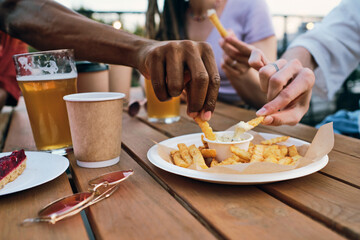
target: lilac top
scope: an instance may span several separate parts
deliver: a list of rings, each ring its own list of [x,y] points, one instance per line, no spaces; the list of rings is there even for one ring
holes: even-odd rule
[[[237,38],[247,43],[252,43],[274,35],[274,30],[272,24],[272,20],[265,0],[228,0],[220,17],[220,21],[226,29],[232,29],[234,32]],[[219,44],[219,41],[221,37],[215,26],[206,41],[212,46],[221,79],[219,94],[219,97],[226,101],[235,102],[240,100],[240,98],[222,70],[221,67],[221,60],[223,57],[223,51]]]

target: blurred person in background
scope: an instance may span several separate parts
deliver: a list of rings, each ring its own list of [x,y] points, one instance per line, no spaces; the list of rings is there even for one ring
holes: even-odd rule
[[[259,76],[256,70],[249,66],[248,61],[252,48],[255,47],[262,50],[271,61],[276,60],[276,40],[271,18],[265,0],[256,0],[252,1],[242,0],[164,0],[164,8],[160,20],[159,28],[155,28],[155,15],[159,14],[156,0],[150,0],[147,15],[147,31],[150,38],[161,40],[173,40],[188,39],[198,41],[205,41],[209,43],[213,50],[221,79],[218,99],[230,103],[237,104],[241,101],[253,107],[258,108],[266,103],[266,95],[260,90]],[[207,17],[207,9],[215,9],[224,27],[229,30],[229,34],[224,40]]]
[[[302,35],[293,41],[281,58],[275,62],[280,70],[278,71],[270,64],[264,66],[263,61],[266,55],[259,50],[254,50],[249,61],[250,65],[260,70],[260,76],[262,89],[268,92],[268,98],[269,102],[263,108],[259,110],[257,114],[269,116],[265,119],[268,124],[278,125],[283,124],[286,119],[291,119],[291,122],[297,123],[305,113],[308,107],[310,100],[311,92],[313,85],[312,80],[314,73],[316,77],[315,84],[313,89],[316,94],[325,98],[333,98],[335,94],[341,87],[346,79],[350,74],[360,63],[360,0],[344,0],[335,8],[312,30]],[[360,110],[353,112],[349,112],[342,110],[332,116],[327,117],[324,122],[334,121],[334,131],[336,132],[359,137],[360,127]],[[284,109],[285,105],[292,106]]]
[[[27,53],[27,45],[19,40],[11,37],[8,35],[0,31],[0,112],[5,105],[12,106],[16,106],[20,95],[20,90],[17,83],[16,76],[15,67],[12,58],[14,54]]]
[[[163,101],[175,96],[179,96],[184,88],[184,66],[186,66],[189,76],[186,80],[191,79],[188,85],[188,113],[192,118],[200,114],[203,120],[209,120],[215,107],[219,86],[220,79],[212,50],[208,43],[189,41],[166,41],[162,42],[146,39],[89,19],[53,1],[43,0],[0,0],[0,31],[8,34],[12,37],[20,39],[25,42],[40,50],[63,49],[75,49],[75,58],[84,60],[129,66],[136,68],[146,77],[151,78],[154,90],[159,100]]]

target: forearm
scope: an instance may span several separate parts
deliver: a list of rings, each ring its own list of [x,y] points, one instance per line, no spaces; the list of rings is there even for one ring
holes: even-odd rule
[[[123,31],[114,29],[110,26],[98,23],[72,11],[53,1],[39,0],[9,0],[7,1],[0,1],[0,24],[1,30],[16,38],[18,38],[38,49],[43,50],[63,48],[70,48],[75,50],[75,58],[80,59],[125,65],[137,67],[138,60],[135,56],[139,55],[140,47],[149,41]]]
[[[312,70],[314,70],[317,66],[317,64],[310,52],[305,48],[301,47],[296,47],[286,50],[286,51],[282,56],[281,58],[285,59],[288,61],[295,59],[297,59],[301,62],[303,67],[309,68]]]
[[[246,73],[240,75],[235,79],[229,79],[232,85],[240,97],[248,104],[253,107],[258,108],[265,104],[266,102],[266,94],[261,91],[260,86],[259,80],[259,76],[258,72],[254,69],[250,68]]]

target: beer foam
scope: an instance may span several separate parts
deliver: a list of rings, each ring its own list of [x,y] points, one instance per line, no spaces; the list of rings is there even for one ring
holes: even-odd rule
[[[59,80],[66,79],[77,78],[77,73],[75,72],[70,72],[72,73],[54,74],[39,75],[35,76],[34,75],[26,76],[17,76],[17,81],[38,81],[55,80]]]
[[[43,62],[44,67],[43,65],[42,67],[40,63],[39,65],[35,63],[29,62],[29,59],[26,57],[20,57],[19,56],[18,61],[22,67],[26,70],[30,71],[34,74],[33,70],[35,73],[40,70],[44,72],[48,72],[50,74],[56,74],[58,70],[58,67],[55,61],[54,60],[50,60]],[[34,63],[36,67],[37,66],[35,69],[34,65]]]

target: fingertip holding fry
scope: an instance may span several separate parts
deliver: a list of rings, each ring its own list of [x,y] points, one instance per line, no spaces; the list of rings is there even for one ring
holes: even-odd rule
[[[263,121],[264,126],[265,125],[269,125],[272,124],[274,120],[273,117],[269,116],[266,116]]]
[[[207,112],[202,113],[202,119],[205,121],[209,121],[211,119],[211,115],[212,115],[211,111],[207,111]]]

